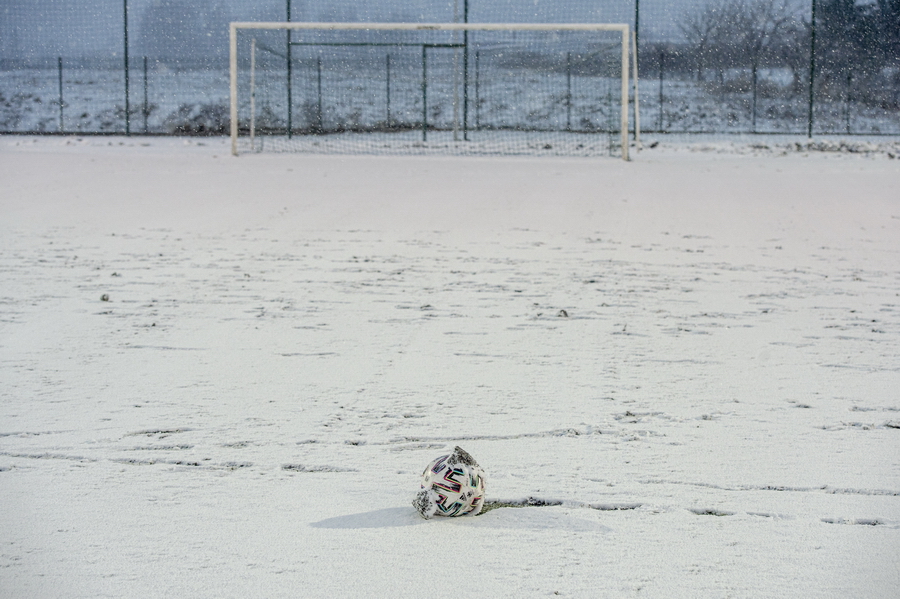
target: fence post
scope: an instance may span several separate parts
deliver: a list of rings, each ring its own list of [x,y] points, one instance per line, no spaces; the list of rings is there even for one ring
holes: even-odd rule
[[[623,160],[629,161],[629,144],[628,140],[629,126],[629,109],[630,105],[629,98],[629,60],[630,56],[629,47],[629,42],[631,42],[631,35],[630,26],[626,24],[622,30],[622,47],[621,70],[622,75],[621,90],[621,117],[620,122],[621,152]]]
[[[390,95],[391,71],[391,56],[389,52],[386,55],[386,128],[391,129],[391,118]]]
[[[615,128],[615,119],[613,111],[614,102],[613,98],[612,87],[607,87],[607,96],[606,100],[607,104],[607,115],[606,124],[608,136],[608,151],[609,155],[613,154],[615,146],[614,132]]]
[[[566,101],[566,131],[571,132],[571,114],[572,102],[571,79],[571,52],[566,52],[566,84],[567,88]]]
[[[751,67],[751,92],[752,94],[751,107],[752,115],[751,113],[752,132],[756,134],[757,128],[757,94],[758,72],[758,66],[754,58],[754,61]]]
[[[480,130],[480,51],[476,50],[475,55],[475,124],[476,130]]]
[[[659,102],[658,125],[658,132],[662,133],[664,129],[664,94],[663,89],[664,81],[665,53],[665,49],[661,48],[660,50],[659,63]]]
[[[125,88],[125,123],[126,135],[130,135],[130,110],[129,87],[129,54],[128,31],[128,0],[123,0],[123,13],[124,35],[124,66]]]
[[[317,58],[317,113],[316,120],[317,118],[316,129],[319,134],[320,133],[324,132],[323,106],[322,105],[322,63],[321,54]]]
[[[807,130],[808,138],[812,137],[813,126],[814,122],[814,95],[815,73],[816,35],[816,0],[811,0],[811,25],[810,56],[809,79],[808,119],[808,128]]]
[[[634,94],[633,102],[634,110],[634,137],[638,150],[642,150],[642,144],[640,138],[640,133],[639,86],[639,72],[637,58],[637,37],[635,33],[632,37],[633,68]]]
[[[423,142],[427,142],[427,46],[423,44],[422,49],[422,99],[423,103],[422,124],[422,130]]]
[[[256,40],[254,36],[251,40],[250,67],[250,129],[249,133],[250,141],[250,152],[255,151],[256,111]]]
[[[59,119],[59,131],[60,133],[64,132],[64,115],[63,84],[63,61],[62,57],[58,57],[58,87]]]
[[[148,119],[149,115],[148,94],[148,57],[144,55],[143,60],[143,132],[148,134]]]
[[[287,78],[286,82],[287,108],[287,135],[288,139],[292,139],[292,68],[291,53],[292,49],[291,40],[292,42],[291,29],[286,29],[286,72]],[[286,0],[286,17],[287,22],[291,22],[291,0]]]
[[[238,156],[237,144],[238,138],[238,59],[237,55],[238,45],[237,41],[238,40],[236,23],[232,22],[229,26],[229,68],[230,126],[231,150],[232,156]]]
[[[634,103],[635,125],[635,140],[639,149],[641,150],[639,116],[638,83],[639,47],[640,13],[640,4],[639,0],[635,0],[635,13],[633,39],[632,38],[634,59]]]
[[[851,121],[850,117],[851,97],[852,72],[848,70],[847,77],[847,88],[845,102],[845,110],[846,132],[848,135],[851,134]]]
[[[639,48],[640,10],[640,0],[635,0],[634,37],[634,55],[635,64],[638,65],[639,53]]]
[[[468,102],[469,80],[469,63],[468,65],[469,49],[468,40],[469,34],[469,30],[464,30],[463,37],[463,69],[464,73],[463,82],[463,137],[464,141],[468,141]],[[464,0],[463,22],[468,24],[469,0]]]

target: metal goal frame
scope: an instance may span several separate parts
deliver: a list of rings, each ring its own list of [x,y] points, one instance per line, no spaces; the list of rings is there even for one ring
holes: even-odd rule
[[[585,32],[616,31],[621,33],[621,109],[620,121],[621,153],[623,160],[629,160],[629,65],[631,34],[629,24],[545,23],[387,23],[333,22],[232,22],[229,29],[230,51],[230,117],[231,151],[234,156],[238,156],[238,30],[367,30],[398,31],[575,31]],[[635,76],[637,73],[637,65],[635,64]]]

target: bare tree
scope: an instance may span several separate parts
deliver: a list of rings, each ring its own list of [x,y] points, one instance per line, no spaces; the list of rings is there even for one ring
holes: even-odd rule
[[[792,0],[739,0],[730,5],[733,9],[729,19],[727,19],[729,36],[736,47],[749,60],[751,69],[752,119],[752,128],[756,129],[758,77],[761,64],[771,49],[783,43],[783,35],[791,30],[797,19],[797,11]]]
[[[678,23],[678,27],[688,42],[693,48],[697,78],[700,82],[704,80],[704,69],[714,54],[714,46],[721,37],[725,24],[723,17],[728,8],[729,0],[716,0],[712,3],[685,14]]]
[[[750,67],[751,80],[752,126],[756,129],[756,123],[759,70],[764,60],[775,54],[774,50],[784,46],[786,42],[785,37],[796,30],[799,22],[797,9],[794,4],[795,0],[726,0],[710,6],[708,19],[718,21],[716,27],[708,27],[712,37],[707,42],[709,54],[715,56],[720,67],[729,61],[733,66],[746,65]]]
[[[783,31],[781,37],[783,42],[770,49],[771,58],[787,68],[791,74],[791,91],[796,94],[807,89],[809,72],[809,52],[811,31],[809,21],[800,18]]]

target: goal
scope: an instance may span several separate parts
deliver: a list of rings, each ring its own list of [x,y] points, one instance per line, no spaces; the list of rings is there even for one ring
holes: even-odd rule
[[[626,24],[567,24],[235,22],[230,25],[230,117],[232,153],[261,152],[366,153],[375,154],[501,154],[618,156],[628,161],[630,27]]]

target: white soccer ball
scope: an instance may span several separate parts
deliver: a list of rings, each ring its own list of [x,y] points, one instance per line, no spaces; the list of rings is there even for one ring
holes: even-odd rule
[[[425,519],[434,516],[448,516],[477,515],[482,509],[484,502],[485,478],[483,470],[467,452],[457,446],[452,454],[441,456],[430,463],[423,473],[421,488],[412,504]]]

